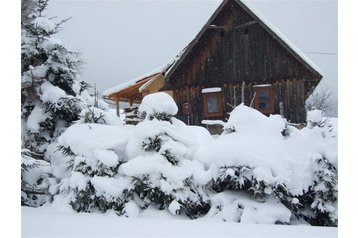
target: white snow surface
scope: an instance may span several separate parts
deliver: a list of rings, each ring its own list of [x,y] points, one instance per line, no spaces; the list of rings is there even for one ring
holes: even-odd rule
[[[62,145],[66,147],[70,147],[72,151],[76,154],[88,155],[91,156],[94,149],[112,149],[124,147],[127,141],[128,137],[126,128],[119,126],[110,125],[94,124],[78,124],[70,127],[59,137],[58,142]]]
[[[168,94],[164,92],[160,92],[156,93],[150,94],[144,97],[140,106],[138,110],[142,113],[145,112],[149,115],[153,115],[155,113],[165,113],[171,115],[176,115],[178,108],[173,98]]]
[[[226,123],[221,120],[202,120],[202,121],[201,123],[205,125],[222,125],[224,126],[225,124]]]
[[[27,124],[26,125],[26,129],[31,131],[34,132],[39,132],[39,123],[43,121],[47,118],[47,116],[43,108],[39,106],[35,106],[28,118]]]
[[[34,22],[36,26],[41,28],[45,30],[46,32],[50,32],[55,30],[56,26],[55,23],[48,19],[49,18],[43,17],[36,17],[34,20]]]
[[[307,122],[316,123],[320,123],[323,119],[322,112],[321,110],[315,109],[316,110],[308,111],[307,114]]]
[[[219,87],[214,87],[212,88],[206,88],[202,89],[202,91],[200,92],[205,93],[210,93],[217,92],[221,92],[222,89]]]
[[[54,85],[48,82],[44,82],[41,86],[40,88],[41,90],[41,100],[44,102],[49,102],[54,103],[58,101],[61,97],[65,97],[67,96],[65,91]]]
[[[271,198],[262,203],[256,201],[251,198],[246,194],[242,192],[224,192],[213,195],[212,200],[212,205],[210,211],[204,217],[198,219],[212,219],[222,221],[239,222],[242,224],[275,224],[275,221],[290,222],[291,212],[282,204],[275,200]]]
[[[260,84],[256,85],[253,85],[253,87],[269,87],[273,85],[271,84]]]
[[[326,238],[338,236],[337,228],[327,227],[316,227],[304,225],[296,226],[253,224],[245,224],[234,222],[220,222],[213,220],[190,220],[177,218],[168,211],[159,211],[150,208],[136,218],[132,218],[120,217],[112,212],[102,214],[76,213],[69,209],[65,209],[46,205],[39,208],[22,207],[21,225],[22,233],[22,237],[239,237],[296,237],[305,238],[322,237]],[[136,209],[135,204],[128,204],[125,209],[128,217],[136,216]]]

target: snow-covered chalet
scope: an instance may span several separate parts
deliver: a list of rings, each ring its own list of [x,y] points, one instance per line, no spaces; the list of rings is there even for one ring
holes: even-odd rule
[[[323,77],[317,67],[285,37],[250,5],[239,0],[224,0],[194,39],[172,62],[148,75],[130,81],[107,90],[103,94],[105,98],[115,101],[118,109],[120,101],[126,101],[131,103],[140,103],[143,97],[148,94],[160,91],[165,91],[173,97],[179,108],[177,117],[192,125],[202,125],[202,121],[215,120],[225,120],[234,107],[243,102],[257,109],[266,115],[283,113],[290,122],[303,122],[306,118],[305,101]]]

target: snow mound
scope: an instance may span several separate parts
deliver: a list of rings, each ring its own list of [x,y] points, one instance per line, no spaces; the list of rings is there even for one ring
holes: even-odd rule
[[[307,122],[312,123],[312,124],[319,123],[323,120],[322,111],[317,109],[310,111],[307,112]]]
[[[172,97],[168,94],[163,92],[157,92],[159,93],[154,93],[146,96],[144,97],[140,106],[138,110],[139,110],[140,113],[145,113],[148,115],[153,115],[157,113],[161,113],[170,115],[174,115],[178,112],[178,108],[175,102]]]
[[[104,150],[124,147],[127,142],[128,138],[128,131],[120,126],[109,125],[95,124],[77,124],[70,127],[60,136],[58,140],[59,144],[65,147],[70,147],[72,151],[76,154],[81,154],[91,156],[94,149],[100,149]]]
[[[42,84],[40,88],[41,90],[41,99],[43,102],[47,102],[56,103],[61,97],[65,97],[67,96],[64,90],[60,89],[60,88],[55,86],[48,82],[46,82]]]
[[[269,118],[260,112],[252,108],[248,107],[243,104],[241,104],[235,108],[230,114],[229,120],[227,122],[224,126],[224,130],[229,130],[237,132],[248,133],[253,133],[257,134],[264,133],[270,134],[272,133],[279,134],[285,127],[286,121],[281,116],[277,115],[271,115]]]

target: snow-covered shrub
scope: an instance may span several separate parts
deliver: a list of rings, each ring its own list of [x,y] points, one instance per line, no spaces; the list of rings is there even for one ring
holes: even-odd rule
[[[128,202],[133,190],[133,186],[130,179],[118,174],[120,165],[126,161],[126,156],[119,147],[127,142],[127,135],[124,129],[120,126],[114,126],[98,124],[75,124],[66,130],[59,139],[59,146],[61,151],[65,157],[71,157],[72,164],[70,173],[68,177],[63,178],[59,188],[59,197],[64,196],[69,198],[69,203],[76,212],[89,212],[113,210],[120,214],[125,214],[125,203]]]
[[[70,177],[63,180],[62,189],[70,195],[70,204],[75,211],[80,212],[91,212],[98,211],[105,212],[108,210],[114,210],[119,214],[123,214],[124,206],[131,194],[130,184],[128,178],[118,178],[118,168],[121,163],[115,153],[111,151],[107,151],[95,150],[92,156],[86,156],[81,155],[75,157],[74,162],[73,169]]]
[[[310,119],[320,124],[310,125],[300,130],[290,127],[290,137],[285,137],[281,132],[286,126],[285,120],[275,115],[267,117],[250,108],[241,105],[234,109],[225,127],[226,131],[212,143],[199,149],[196,153],[197,160],[204,162],[211,172],[212,179],[207,185],[217,192],[232,191],[239,191],[265,202],[269,199],[274,199],[289,209],[296,219],[303,219],[313,225],[324,225],[333,226],[337,224],[336,216],[337,174],[336,168],[337,160],[337,143],[336,120],[322,122],[322,118]],[[311,161],[312,154],[319,154],[318,159]]]
[[[26,206],[37,207],[42,205],[51,199],[51,195],[47,192],[51,182],[51,174],[50,167],[49,163],[41,159],[35,159],[34,156],[38,156],[30,151],[25,149],[21,150],[21,205]]]
[[[244,192],[238,192],[227,191],[211,195],[212,205],[210,211],[203,217],[206,219],[212,219],[222,221],[236,222],[252,224],[289,224],[292,215],[290,211],[283,205],[274,198],[267,198],[265,202],[257,201],[251,198]]]
[[[202,216],[210,209],[210,201],[203,185],[197,184],[193,177],[193,171],[191,158],[193,149],[197,146],[192,138],[196,133],[190,133],[186,125],[177,121],[174,117],[178,109],[172,98],[167,93],[158,93],[145,96],[139,109],[142,114],[145,115],[144,120],[132,128],[126,148],[129,161],[121,165],[120,169],[123,174],[133,179],[134,188],[137,204],[143,209],[152,206],[162,209],[167,209],[173,214],[184,214],[191,218]]]
[[[301,222],[317,225],[336,226],[337,202],[337,140],[335,119],[328,122],[322,127],[306,127],[300,130],[290,126],[290,136],[286,137],[281,133],[287,126],[286,121],[278,115],[265,116],[251,108],[240,105],[232,114],[226,126],[231,130],[214,139],[205,128],[186,125],[173,117],[168,120],[160,120],[153,116],[149,116],[135,126],[129,125],[115,126],[82,122],[68,128],[61,136],[58,141],[59,148],[73,164],[70,174],[62,179],[59,196],[66,196],[73,209],[79,212],[90,212],[114,210],[117,214],[130,217],[146,215],[155,209],[167,210],[174,215],[184,215],[190,218],[213,219],[246,223],[277,224],[293,224]]]
[[[257,178],[253,172],[252,168],[248,166],[225,166],[220,168],[217,177],[212,180],[212,187],[215,191],[220,192],[228,190],[245,191],[251,196],[256,199],[263,199],[266,195],[272,193],[271,186],[265,181]]]
[[[312,128],[316,126],[321,127],[323,127],[328,119],[322,116],[322,111],[317,109],[313,109],[315,110],[307,111],[307,126],[310,128]]]
[[[206,193],[201,186],[195,185],[192,180],[192,178],[187,178],[183,181],[177,181],[164,177],[163,174],[146,174],[139,177],[133,177],[134,185],[134,191],[142,201],[142,210],[150,206],[154,206],[161,210],[167,209],[174,215],[184,214],[193,219],[205,215],[210,208],[210,201]]]
[[[94,107],[88,107],[88,108],[83,110],[80,115],[81,118],[83,123],[91,123],[106,124],[106,120],[104,119],[104,115],[101,110]]]
[[[88,107],[82,110],[80,114],[80,119],[77,123],[94,123],[98,124],[117,125],[123,125],[124,123],[123,119],[118,117],[117,115],[113,113],[109,110],[93,107],[95,106],[88,106]]]
[[[313,158],[313,164],[312,164],[314,175],[314,181],[307,191],[298,198],[301,204],[301,209],[295,212],[297,215],[302,217],[308,222],[313,225],[324,226],[337,226],[338,224],[337,204],[338,194],[338,176],[336,167],[320,154],[315,154]]]
[[[163,136],[165,135],[155,135],[152,137],[148,137],[142,142],[142,146],[145,151],[154,151],[159,152],[159,151],[161,148],[163,141]]]
[[[193,179],[192,174],[191,162],[187,156],[191,148],[185,143],[187,138],[182,135],[172,133],[175,128],[178,130],[177,126],[165,121],[159,121],[156,119],[146,119],[134,128],[127,145],[127,153],[131,159],[128,162],[121,165],[122,173],[133,178],[136,194],[143,202],[142,209],[152,205],[160,209],[168,209],[174,214],[184,214],[192,218],[198,217],[203,215],[210,209],[210,202],[203,186],[196,184]]]
[[[157,120],[166,121],[170,121],[171,118],[177,113],[178,109],[178,108],[175,102],[172,97],[168,94],[163,92],[157,92],[159,93],[154,93],[146,96],[144,97],[140,106],[138,110],[142,119],[146,118],[152,121],[155,117]]]

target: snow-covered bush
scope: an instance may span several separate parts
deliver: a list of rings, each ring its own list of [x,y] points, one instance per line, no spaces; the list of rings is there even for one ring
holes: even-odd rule
[[[183,172],[183,168],[174,169],[172,165],[167,164],[168,162],[158,157],[157,160],[161,159],[162,169],[158,168],[157,172],[151,171],[151,173],[139,174],[133,174],[134,189],[135,194],[141,199],[140,206],[143,210],[150,206],[156,207],[160,210],[167,209],[174,215],[184,214],[191,218],[196,218],[205,215],[210,208],[210,201],[208,196],[202,186],[196,185],[191,177],[183,178],[175,178],[179,174],[169,176],[164,173],[164,168],[171,166],[170,173],[175,173],[175,170],[179,170],[177,172]],[[132,174],[131,172],[133,163],[129,165],[123,164],[123,169],[125,174]]]
[[[133,189],[129,179],[118,174],[119,166],[126,161],[126,157],[120,147],[124,147],[124,145],[127,140],[127,135],[121,126],[96,124],[75,124],[66,130],[59,139],[58,142],[64,157],[68,159],[71,163],[70,172],[67,177],[63,178],[61,183],[58,187],[58,194],[56,198],[65,196],[74,210],[78,212],[89,212],[113,210],[120,214],[124,214],[125,203],[129,201],[127,197],[130,197],[130,193]]]
[[[103,118],[105,117],[101,110],[94,107],[88,107],[88,108],[83,110],[80,115],[81,119],[81,122],[86,123],[91,123],[106,124],[106,120]]]
[[[314,225],[337,226],[338,222],[337,205],[336,203],[338,198],[338,176],[336,167],[325,158],[318,154],[317,157],[314,157],[314,172],[315,176],[313,190],[314,200],[310,207],[314,215],[310,220],[310,223]]]
[[[123,210],[126,202],[128,202],[128,198],[131,194],[130,185],[127,178],[114,178],[118,173],[118,166],[122,163],[113,151],[103,150],[95,150],[92,156],[76,156],[71,176],[68,180],[68,185],[69,192],[73,194],[70,204],[75,211],[80,212],[91,212],[98,211],[105,212],[108,210],[114,210],[119,214],[123,214]]]
[[[291,212],[283,205],[273,198],[268,198],[263,202],[259,202],[249,197],[246,193],[242,192],[235,192],[225,191],[211,196],[212,206],[209,212],[204,217],[204,219],[211,219],[223,221],[238,222],[242,223],[257,224],[289,224],[291,217]]]
[[[144,97],[140,106],[138,110],[142,119],[146,118],[150,120],[154,119],[155,118],[159,120],[166,121],[170,121],[171,118],[177,113],[178,109],[178,108],[175,102],[172,97],[168,94],[163,92],[157,92],[159,93],[154,93],[146,96]]]
[[[248,166],[225,166],[220,168],[217,178],[214,178],[212,182],[212,187],[215,191],[220,192],[228,190],[245,191],[255,199],[263,199],[268,194],[272,193],[271,185],[267,183],[267,181],[257,178],[254,173],[253,169]]]
[[[36,159],[32,158],[37,155],[28,150],[24,149],[21,152],[21,205],[26,206],[37,207],[42,205],[51,199],[51,197],[48,191],[50,184],[51,171],[49,163],[43,160]]]
[[[308,126],[300,130],[290,126],[290,136],[284,136],[281,131],[288,128],[286,121],[278,115],[265,116],[251,108],[241,105],[234,109],[226,126],[227,131],[217,138],[213,138],[205,128],[186,125],[173,117],[156,117],[149,113],[138,125],[112,125],[88,123],[81,122],[70,127],[62,134],[58,141],[60,149],[72,164],[70,174],[62,179],[55,199],[65,196],[74,210],[80,212],[105,212],[111,209],[120,215],[131,217],[141,216],[154,209],[164,210],[173,215],[184,215],[190,218],[209,219],[247,223],[276,224],[292,224],[304,222],[314,225],[337,226],[337,137],[335,120],[328,121],[322,126]],[[157,111],[154,105],[145,112]],[[50,191],[56,191],[55,186],[50,186]],[[164,99],[159,102],[166,105]]]
[[[199,149],[196,153],[196,158],[200,161],[204,162],[212,173],[212,179],[208,184],[215,192],[234,191],[244,192],[254,198],[264,202],[270,199],[274,199],[284,205],[298,219],[303,219],[313,225],[325,225],[332,226],[337,225],[337,208],[336,204],[337,196],[337,145],[336,124],[334,120],[321,123],[312,123],[300,130],[290,126],[290,137],[285,137],[281,132],[287,125],[286,121],[277,115],[267,117],[252,109],[241,105],[233,110],[227,123],[224,127],[226,131],[212,143]],[[322,118],[313,115],[309,117],[312,122],[322,122]],[[316,159],[312,161],[312,154]]]
[[[180,123],[173,117],[177,111],[177,106],[171,97],[164,93],[158,93],[149,95],[145,97],[139,109],[144,116],[144,120],[134,127],[128,140],[126,151],[129,157],[129,161],[121,166],[121,169],[124,174],[133,178],[136,195],[142,200],[142,209],[153,205],[159,209],[168,209],[173,214],[184,214],[191,218],[195,218],[206,214],[210,207],[210,201],[202,185],[197,185],[193,179],[192,169],[188,169],[191,163],[190,156],[192,150],[196,145],[189,135],[184,132],[186,125]]]
[[[312,185],[302,195],[298,196],[298,200],[299,204],[298,209],[295,209],[294,214],[305,219],[309,223],[313,225],[324,226],[337,226],[338,224],[337,202],[338,198],[338,176],[336,167],[320,154],[315,154],[313,157],[312,165],[314,176],[314,180]]]
[[[61,196],[67,196],[73,209],[79,212],[88,212],[114,210],[120,215],[132,216],[149,207],[155,207],[160,210],[167,209],[174,215],[182,214],[194,218],[205,215],[210,208],[210,200],[202,184],[197,184],[193,177],[192,152],[198,146],[193,138],[198,128],[192,127],[193,131],[188,130],[186,125],[173,118],[167,121],[169,117],[159,120],[148,113],[146,118],[136,126],[112,126],[90,123],[77,124],[70,127],[59,139],[59,144],[62,152],[68,157],[72,157],[72,171],[68,178],[64,178],[59,189]],[[206,131],[208,138],[211,135]],[[160,109],[156,111],[163,113]]]
[[[116,125],[123,125],[124,123],[123,119],[118,117],[117,115],[110,110],[103,109],[92,106],[88,106],[88,107],[82,110],[80,114],[80,120],[76,123],[95,123],[99,124]]]
[[[328,118],[323,117],[322,112],[321,110],[315,109],[314,110],[308,111],[307,112],[307,126],[310,128],[312,128],[316,126],[321,127],[323,127],[328,119]]]

